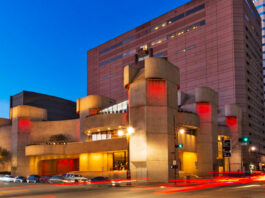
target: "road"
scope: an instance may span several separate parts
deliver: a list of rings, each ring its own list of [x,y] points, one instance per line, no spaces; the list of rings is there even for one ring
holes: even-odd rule
[[[120,198],[160,198],[160,197],[167,198],[214,198],[265,198],[265,182],[250,182],[239,183],[227,182],[223,183],[217,182],[207,182],[192,184],[186,182],[174,184],[175,183],[165,184],[151,184],[135,183],[131,185],[127,185],[118,187],[113,187],[108,184],[83,184],[67,185],[33,184],[24,184],[4,183],[0,184],[0,197],[13,197],[36,198],[80,198],[84,197],[103,198],[109,197]]]

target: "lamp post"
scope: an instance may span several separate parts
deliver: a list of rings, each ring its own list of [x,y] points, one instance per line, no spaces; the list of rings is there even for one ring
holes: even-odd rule
[[[130,137],[135,131],[135,129],[134,128],[130,126],[130,127],[127,128],[127,132],[125,135],[123,130],[118,130],[118,136],[122,137],[122,136],[126,135],[127,142],[128,148],[128,162],[127,175],[127,179],[131,179],[130,166]]]
[[[250,146],[248,150],[250,161],[250,165],[249,166],[250,172],[252,172],[252,169],[254,166],[251,162],[252,161],[251,158],[254,160],[254,151],[255,153],[257,149],[256,146],[251,146],[251,148]]]

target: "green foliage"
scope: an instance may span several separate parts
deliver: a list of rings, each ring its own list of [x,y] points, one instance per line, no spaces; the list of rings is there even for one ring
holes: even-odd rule
[[[54,135],[50,136],[49,141],[49,143],[53,144],[53,143],[57,144],[61,144],[69,142],[69,138],[66,136],[62,134],[56,134],[58,135]]]

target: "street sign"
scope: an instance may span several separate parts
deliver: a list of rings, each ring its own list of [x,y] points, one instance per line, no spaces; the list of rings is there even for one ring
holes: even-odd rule
[[[223,153],[223,157],[231,157],[232,148],[231,139],[226,139],[228,140],[224,140],[222,145]]]

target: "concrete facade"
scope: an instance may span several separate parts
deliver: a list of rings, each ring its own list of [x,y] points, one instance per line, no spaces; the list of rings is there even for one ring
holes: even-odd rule
[[[218,112],[224,117],[225,107],[226,104],[236,104],[242,109],[242,136],[246,136],[250,138],[253,145],[259,150],[251,160],[249,157],[248,149],[244,147],[243,155],[245,160],[258,166],[258,165],[265,153],[265,133],[264,110],[264,84],[263,79],[261,33],[261,19],[251,0],[194,0],[150,21],[111,40],[87,52],[87,94],[97,94],[106,96],[114,99],[118,102],[123,101],[128,99],[127,92],[122,88],[123,78],[123,68],[145,58],[141,57],[136,60],[135,54],[141,49],[152,49],[154,57],[167,57],[169,61],[179,68],[180,74],[180,90],[186,93],[192,93],[196,87],[208,87],[217,92],[219,101]],[[131,75],[128,80],[132,78],[134,72],[130,71]]]
[[[103,96],[93,95],[78,99],[76,110],[80,115],[78,119],[55,121],[47,121],[47,110],[40,108],[24,105],[17,106],[11,109],[12,115],[11,120],[1,120],[0,135],[4,141],[0,140],[0,146],[10,151],[12,158],[4,169],[16,175],[26,175],[31,174],[50,175],[74,171],[78,171],[82,174],[89,176],[99,174],[113,178],[127,177],[124,171],[130,171],[131,178],[149,178],[153,181],[166,181],[190,175],[196,175],[207,176],[211,172],[228,169],[227,159],[222,156],[222,142],[218,142],[221,136],[229,137],[231,131],[236,134],[241,134],[241,127],[231,128],[233,126],[218,122],[218,93],[208,87],[197,87],[193,93],[185,93],[179,90],[180,84],[179,69],[165,58],[152,57],[145,60],[143,66],[139,68],[134,65],[124,67],[124,83],[122,83],[128,94],[128,106],[121,108],[121,103],[117,103],[112,99]],[[225,115],[229,118],[233,116],[241,119],[241,109],[235,105],[227,105]],[[68,138],[66,142],[51,141],[51,137],[61,134]],[[242,159],[235,154],[237,160],[232,160],[231,171],[237,171],[237,161]],[[134,133],[129,133],[129,127],[133,127]],[[106,111],[105,109],[115,109],[117,106],[117,110]],[[241,152],[239,148],[235,153]],[[180,149],[178,145],[184,145]]]

